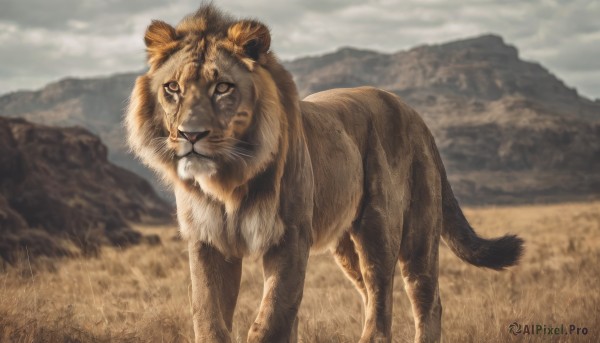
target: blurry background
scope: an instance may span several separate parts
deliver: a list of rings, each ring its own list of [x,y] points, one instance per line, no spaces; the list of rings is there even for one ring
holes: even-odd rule
[[[272,29],[272,48],[294,76],[301,96],[329,88],[371,85],[394,92],[419,111],[434,134],[456,194],[462,204],[469,206],[468,217],[485,237],[512,231],[524,237],[529,247],[523,265],[503,274],[487,273],[462,264],[442,249],[442,296],[457,297],[456,307],[446,307],[444,329],[452,341],[503,341],[504,326],[516,320],[545,321],[551,325],[580,319],[582,325],[599,327],[596,309],[599,303],[597,280],[600,251],[600,3],[592,0],[486,1],[262,1],[213,1],[218,7],[235,16],[258,18]],[[163,333],[166,341],[187,341],[191,335],[187,309],[188,276],[185,245],[177,239],[171,195],[126,149],[121,119],[135,78],[145,71],[144,30],[153,18],[174,24],[197,8],[200,2],[59,0],[53,1],[1,1],[0,6],[0,272],[0,319],[0,341],[68,337],[83,341],[150,340]],[[338,327],[359,327],[360,315],[347,317],[347,303],[360,314],[359,298],[328,258],[317,258],[310,269],[302,315],[311,319],[301,332],[304,342],[356,341],[361,330],[340,333]],[[245,283],[251,290],[240,302],[238,334],[243,337],[254,316],[262,280],[256,262],[245,266]],[[413,334],[409,308],[399,278],[395,323],[396,341],[410,341]],[[317,297],[325,290],[341,295],[326,305]],[[562,299],[545,307],[535,294]],[[500,292],[489,285],[498,283],[504,286]],[[453,332],[452,326],[468,329]],[[507,300],[496,304],[495,296]]]

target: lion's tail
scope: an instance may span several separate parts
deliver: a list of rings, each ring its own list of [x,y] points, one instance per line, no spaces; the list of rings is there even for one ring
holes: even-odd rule
[[[470,225],[464,215],[453,193],[445,174],[443,172],[442,180],[443,222],[442,236],[445,242],[456,255],[462,260],[479,267],[483,267],[500,270],[517,264],[523,252],[523,240],[515,235],[506,235],[500,238],[486,239],[479,237]]]

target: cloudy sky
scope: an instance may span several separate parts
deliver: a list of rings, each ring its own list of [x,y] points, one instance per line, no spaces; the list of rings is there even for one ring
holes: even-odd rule
[[[600,0],[307,0],[213,0],[216,5],[236,16],[253,17],[266,22],[272,28],[273,48],[283,60],[332,51],[341,46],[351,46],[389,52],[401,50],[425,43],[436,43],[488,33],[496,33],[520,50],[522,58],[540,62],[568,84],[587,97],[600,99]],[[151,19],[162,19],[174,25],[186,14],[195,10],[201,2],[196,0],[169,1],[159,0],[0,0],[0,94],[19,89],[34,89],[66,76],[93,76],[140,70],[144,68],[143,33]]]

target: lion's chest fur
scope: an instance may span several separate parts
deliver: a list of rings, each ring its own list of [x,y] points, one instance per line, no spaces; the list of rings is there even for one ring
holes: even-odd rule
[[[177,212],[181,233],[186,240],[201,241],[212,245],[226,255],[231,255],[239,257],[263,253],[271,246],[275,245],[280,239],[284,231],[283,223],[278,214],[275,202],[261,202],[257,204],[244,204],[228,209],[225,205],[207,195],[181,188],[177,188],[175,192],[177,203]]]

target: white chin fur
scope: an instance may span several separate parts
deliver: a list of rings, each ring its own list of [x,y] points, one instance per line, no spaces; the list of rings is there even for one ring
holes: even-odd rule
[[[192,180],[197,178],[201,176],[210,176],[216,173],[216,165],[214,161],[207,159],[195,156],[187,156],[182,158],[178,161],[177,168],[177,172],[179,177],[183,180]]]
[[[178,142],[176,148],[176,155],[179,156],[184,156],[191,152],[193,148],[192,144],[189,141],[181,139],[177,139]]]

